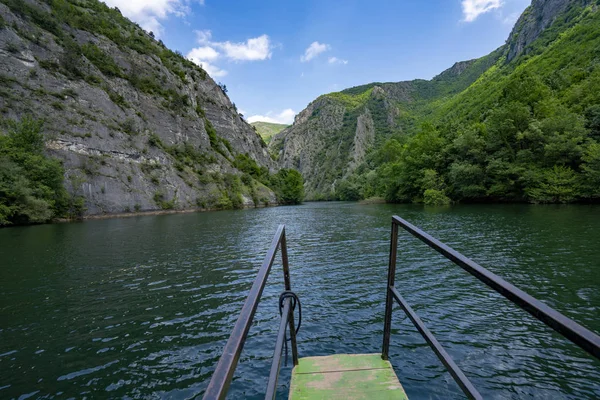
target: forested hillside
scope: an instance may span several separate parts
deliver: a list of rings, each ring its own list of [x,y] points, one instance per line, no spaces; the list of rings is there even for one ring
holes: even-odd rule
[[[457,64],[432,80],[367,85],[320,97],[301,113],[293,126],[274,138],[271,149],[279,153],[284,165],[299,168],[307,178],[307,190],[310,198],[348,200],[379,196],[394,202],[424,202],[428,204],[443,204],[452,201],[514,201],[549,202],[594,201],[600,199],[600,26],[599,1],[535,1],[519,19],[506,45],[483,58]]]

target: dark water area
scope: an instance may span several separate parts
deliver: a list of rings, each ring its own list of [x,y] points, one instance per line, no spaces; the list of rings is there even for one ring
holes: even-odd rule
[[[139,217],[0,229],[0,398],[192,398],[203,393],[278,224],[286,223],[292,287],[302,300],[303,320],[298,342],[300,357],[341,353],[375,353],[381,350],[391,215],[396,213],[586,327],[600,333],[600,206],[467,205],[437,209],[411,205],[361,205],[354,203],[311,203],[296,207]],[[396,286],[485,398],[600,399],[600,363],[405,232],[400,235]],[[401,310],[394,308],[390,358],[410,399],[462,399],[461,391]],[[279,260],[273,268],[232,385],[229,398],[263,398],[279,322],[277,300],[284,284]],[[287,398],[290,366],[281,369],[279,397]]]

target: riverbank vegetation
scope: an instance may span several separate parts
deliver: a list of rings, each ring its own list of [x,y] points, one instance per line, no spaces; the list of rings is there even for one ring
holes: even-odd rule
[[[0,135],[0,226],[43,223],[59,218],[77,219],[82,217],[85,210],[83,197],[68,192],[64,187],[65,171],[61,162],[45,153],[45,137],[42,132],[43,122],[25,116],[21,121],[3,120]],[[201,208],[224,209],[244,208],[243,195],[251,196],[255,205],[268,203],[268,199],[259,198],[257,185],[261,184],[271,189],[276,194],[278,204],[300,204],[304,196],[302,175],[294,170],[282,169],[272,175],[267,168],[261,167],[246,154],[238,154],[231,164],[243,174],[221,173],[216,182],[221,189],[212,204],[197,204]],[[182,149],[168,148],[167,153],[181,161],[182,165],[192,164],[199,159],[203,161],[202,155],[188,146]],[[178,208],[175,199],[167,199],[159,189],[154,196],[154,200],[163,211]],[[164,146],[157,138],[156,146]]]
[[[44,154],[44,137],[41,132],[42,122],[26,117],[19,123],[11,121],[6,122],[3,128],[7,134],[0,134],[0,226],[18,224],[41,223],[46,222],[58,217],[79,217],[83,211],[83,204],[82,199],[70,196],[65,189],[63,183],[64,170],[61,162]]]

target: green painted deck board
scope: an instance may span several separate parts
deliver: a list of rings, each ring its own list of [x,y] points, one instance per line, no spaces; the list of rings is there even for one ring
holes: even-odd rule
[[[407,400],[407,397],[389,361],[382,360],[380,354],[342,354],[338,355],[315,357],[307,357],[299,359],[299,364],[293,368],[289,396],[289,400],[337,399],[352,400],[359,399],[378,400],[382,399]]]

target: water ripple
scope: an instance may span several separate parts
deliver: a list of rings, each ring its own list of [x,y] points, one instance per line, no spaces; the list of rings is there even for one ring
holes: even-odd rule
[[[8,398],[32,397],[190,398],[203,393],[278,224],[286,223],[293,290],[302,298],[303,320],[298,345],[301,356],[381,351],[390,215],[399,214],[535,296],[592,329],[600,331],[600,278],[597,261],[600,257],[600,208],[591,206],[555,207],[531,206],[476,206],[430,209],[415,206],[361,205],[346,203],[317,203],[285,208],[147,217],[6,229],[0,231],[0,260],[12,260],[0,269],[0,396]],[[396,286],[486,398],[518,398],[587,399],[600,398],[600,363],[404,232],[400,236]],[[397,307],[393,316],[391,360],[411,399],[462,399],[461,391],[404,314]],[[278,257],[260,303],[230,391],[230,398],[263,398],[278,325],[278,295],[283,288],[281,262]],[[291,367],[281,368],[279,398],[285,398]]]

